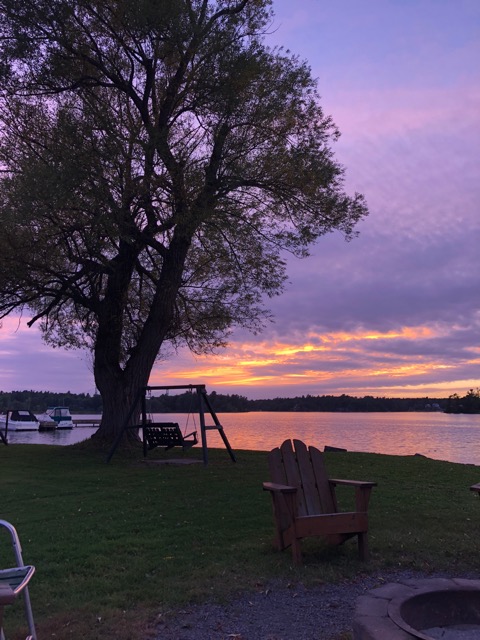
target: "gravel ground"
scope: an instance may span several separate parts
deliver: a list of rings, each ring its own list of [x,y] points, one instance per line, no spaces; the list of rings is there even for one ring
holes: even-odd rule
[[[356,598],[371,589],[386,583],[408,578],[432,577],[452,577],[438,574],[426,576],[415,572],[400,572],[364,577],[353,582],[338,584],[328,584],[307,588],[302,585],[273,584],[241,597],[225,605],[211,604],[196,605],[172,614],[160,616],[159,621],[157,640],[348,640],[351,634]],[[465,575],[456,577],[479,578]]]

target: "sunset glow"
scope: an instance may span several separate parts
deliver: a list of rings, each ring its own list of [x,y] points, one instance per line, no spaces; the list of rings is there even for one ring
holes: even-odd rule
[[[364,193],[371,214],[358,227],[359,236],[347,243],[339,233],[325,234],[304,260],[286,256],[288,281],[284,295],[264,301],[274,317],[257,336],[235,329],[227,348],[213,355],[195,356],[182,349],[157,363],[150,378],[150,385],[203,383],[220,393],[236,393],[253,398],[339,394],[408,397],[442,397],[480,387],[480,217],[477,210],[480,199],[480,94],[478,76],[480,53],[480,3],[473,0],[462,2],[371,0],[366,5],[355,0],[301,0],[273,0],[274,21],[267,37],[272,46],[283,45],[307,61],[318,80],[322,105],[343,134],[332,150],[346,170],[345,191]],[[41,342],[38,329],[26,327],[27,317],[5,319],[0,330],[0,390],[27,389],[94,393],[95,389],[90,354],[51,348]]]
[[[205,356],[193,358],[184,354],[180,370],[176,362],[164,363],[155,372],[151,379],[151,384],[162,384],[165,379],[188,382],[199,378],[215,389],[223,388],[233,393],[236,388],[243,388],[247,396],[253,386],[256,390],[256,397],[264,397],[262,390],[280,386],[288,389],[290,394],[296,387],[300,395],[308,388],[308,393],[323,394],[325,388],[332,388],[331,394],[346,393],[355,394],[351,387],[357,388],[361,379],[362,388],[375,395],[378,389],[390,395],[403,395],[396,387],[404,387],[406,380],[409,392],[412,396],[425,395],[425,381],[438,376],[455,374],[455,365],[421,355],[414,358],[389,351],[387,342],[400,340],[414,344],[421,340],[428,340],[442,335],[443,331],[429,327],[404,327],[396,331],[371,333],[366,331],[348,333],[310,334],[308,344],[287,344],[283,342],[254,342],[232,343],[226,354]],[[434,389],[443,395],[448,395],[466,381],[428,383],[429,393]],[[382,349],[372,357],[371,341],[381,341]],[[467,363],[473,366],[478,362],[474,357]],[[357,362],[354,368],[349,365],[352,358]],[[191,360],[191,366],[186,366],[185,360]]]

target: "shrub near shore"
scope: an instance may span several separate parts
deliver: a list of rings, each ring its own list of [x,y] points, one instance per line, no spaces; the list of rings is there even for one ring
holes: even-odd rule
[[[68,447],[33,445],[1,445],[2,493],[1,517],[13,523],[19,532],[25,561],[37,567],[30,592],[40,638],[106,638],[146,640],[158,616],[190,602],[227,598],[241,591],[255,589],[273,579],[309,584],[321,581],[340,581],[370,572],[380,572],[406,567],[424,572],[447,571],[453,576],[480,570],[479,542],[480,504],[468,487],[480,479],[480,468],[422,458],[355,453],[326,453],[327,465],[331,476],[378,481],[370,506],[370,542],[373,559],[367,566],[358,561],[355,542],[347,542],[341,549],[325,550],[317,540],[305,542],[305,566],[292,568],[290,552],[278,553],[272,549],[273,526],[269,498],[261,489],[261,482],[268,478],[266,452],[238,451],[238,463],[232,463],[223,449],[210,451],[210,465],[163,466],[154,462],[165,454],[152,454],[145,463],[139,451],[117,454],[109,465],[85,444]],[[5,612],[7,637],[19,637],[24,628],[23,609],[20,602]],[[11,566],[13,557],[7,539],[2,540],[0,566]],[[187,455],[201,459],[201,450],[195,449]],[[339,499],[349,508],[347,491]]]

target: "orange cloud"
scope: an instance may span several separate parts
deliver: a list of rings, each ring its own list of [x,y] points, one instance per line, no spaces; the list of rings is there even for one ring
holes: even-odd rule
[[[303,386],[319,385],[338,380],[366,387],[371,383],[378,390],[378,380],[383,377],[392,380],[392,385],[385,385],[389,390],[393,384],[400,386],[403,380],[426,379],[431,373],[454,368],[434,358],[389,353],[388,342],[401,340],[413,343],[418,340],[426,340],[444,335],[445,331],[440,328],[419,326],[384,332],[374,332],[363,330],[348,333],[344,332],[322,334],[313,332],[308,333],[302,343],[300,336],[293,336],[291,341],[232,342],[227,352],[219,356],[201,356],[183,366],[179,361],[164,363],[161,370],[155,371],[150,384],[160,383],[160,379],[187,381],[202,379],[212,385],[226,387],[278,386],[297,387],[299,394]],[[371,342],[382,341],[382,349],[372,356]]]

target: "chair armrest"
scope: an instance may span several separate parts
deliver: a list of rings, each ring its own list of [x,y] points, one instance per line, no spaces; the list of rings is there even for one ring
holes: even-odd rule
[[[275,493],[288,494],[297,493],[297,488],[295,487],[269,482],[263,482],[263,489]]]
[[[358,512],[367,512],[372,488],[377,486],[377,482],[334,479],[329,480],[331,486],[334,487],[337,485],[349,486],[354,488],[355,492],[355,510]]]
[[[329,481],[333,486],[338,485],[351,486],[357,488],[371,488],[377,486],[377,482],[365,481],[348,480],[342,479],[329,479]]]

